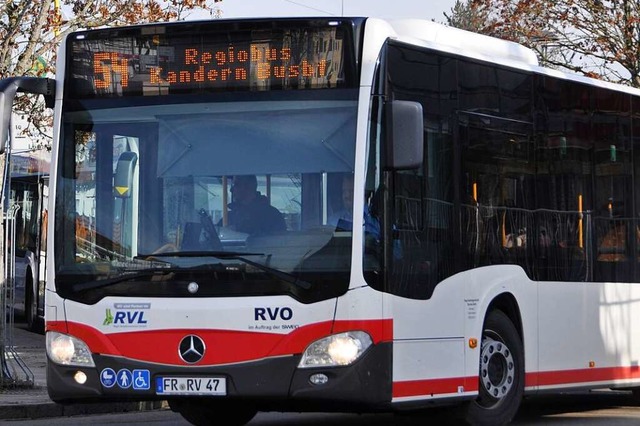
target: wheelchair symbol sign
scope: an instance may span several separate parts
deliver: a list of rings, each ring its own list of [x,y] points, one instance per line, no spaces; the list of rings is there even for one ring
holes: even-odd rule
[[[150,390],[150,374],[149,370],[133,370],[133,379],[132,386],[134,390]]]

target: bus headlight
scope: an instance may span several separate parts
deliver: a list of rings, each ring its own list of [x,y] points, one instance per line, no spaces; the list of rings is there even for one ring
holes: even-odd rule
[[[372,343],[372,339],[367,333],[360,331],[351,331],[326,337],[310,344],[304,352],[298,367],[303,368],[334,366],[345,366],[350,364],[357,360],[366,350]]]
[[[73,366],[95,367],[95,365],[88,347],[83,341],[72,336],[56,332],[50,331],[46,335],[46,348],[49,359],[58,364]]]

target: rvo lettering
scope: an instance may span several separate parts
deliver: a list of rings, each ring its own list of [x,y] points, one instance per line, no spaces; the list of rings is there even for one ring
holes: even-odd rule
[[[265,321],[269,319],[270,320],[275,320],[279,318],[286,321],[291,320],[293,316],[293,312],[291,308],[285,307],[276,307],[274,308],[269,307],[265,308],[254,308],[254,320],[261,320]]]
[[[144,311],[116,311],[114,319],[114,324],[146,324],[147,320],[144,317]]]

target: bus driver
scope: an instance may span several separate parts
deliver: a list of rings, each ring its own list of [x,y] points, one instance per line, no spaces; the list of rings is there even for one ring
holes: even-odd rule
[[[241,175],[233,177],[233,183],[231,189],[232,197],[232,201],[228,206],[230,210],[228,218],[228,225],[236,231],[253,235],[269,234],[286,230],[286,224],[283,216],[281,212],[270,204],[269,199],[257,190],[257,179],[255,175]]]

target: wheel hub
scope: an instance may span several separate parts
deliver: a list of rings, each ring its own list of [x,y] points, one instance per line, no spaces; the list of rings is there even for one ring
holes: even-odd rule
[[[507,395],[513,386],[515,377],[515,366],[512,354],[508,347],[504,343],[486,337],[483,342],[480,360],[480,380],[486,392],[492,397],[496,399],[500,399]]]

